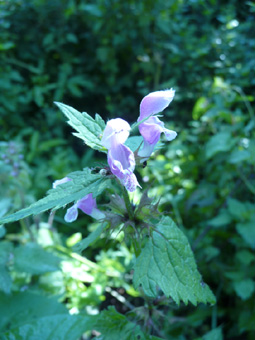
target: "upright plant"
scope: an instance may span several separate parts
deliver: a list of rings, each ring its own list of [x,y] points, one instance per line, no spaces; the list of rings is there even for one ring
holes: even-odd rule
[[[135,289],[140,289],[142,294],[153,299],[161,297],[170,298],[179,305],[182,300],[186,304],[190,302],[195,305],[199,303],[215,304],[215,298],[209,287],[205,284],[197,268],[193,253],[186,237],[167,213],[158,213],[158,202],[148,197],[148,190],[143,190],[140,185],[135,174],[135,167],[143,165],[148,160],[160,138],[162,131],[165,135],[167,140],[173,140],[178,134],[174,131],[166,129],[158,114],[166,108],[174,98],[174,90],[152,92],[144,97],[140,105],[140,114],[137,122],[131,126],[124,120],[120,118],[111,119],[106,124],[97,113],[94,119],[86,113],[81,113],[71,107],[61,103],[55,103],[68,119],[68,123],[76,130],[75,135],[80,138],[90,147],[107,155],[108,165],[94,168],[87,168],[67,174],[65,178],[55,181],[47,196],[30,206],[1,219],[0,224],[14,221],[49,210],[56,210],[72,203],[65,215],[65,221],[70,223],[78,219],[78,209],[98,220],[101,224],[87,238],[81,241],[78,247],[81,251],[97,240],[102,233],[108,234],[113,230],[125,232],[125,239],[135,254],[133,281]],[[97,207],[96,199],[109,187],[113,193],[109,198],[110,203],[102,210]],[[142,192],[140,201],[135,205],[130,199],[130,193],[136,191],[139,186]],[[138,126],[141,136],[129,136],[136,131]]]

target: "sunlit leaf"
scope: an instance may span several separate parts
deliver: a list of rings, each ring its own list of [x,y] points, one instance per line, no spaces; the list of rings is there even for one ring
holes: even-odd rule
[[[23,209],[15,213],[5,217],[0,220],[0,224],[3,223],[7,223],[21,219],[26,217],[30,215],[36,215],[50,209],[54,209],[55,210],[65,206],[67,204],[72,202],[77,201],[85,196],[90,193],[93,193],[94,198],[98,195],[107,187],[109,182],[106,178],[96,174],[91,174],[91,170],[87,168],[83,171],[79,171],[66,175],[73,180],[72,181],[59,185],[54,189],[49,190],[48,195],[42,199],[33,204],[29,207]]]
[[[169,217],[163,217],[157,226],[157,232],[153,231],[153,236],[147,242],[136,262],[134,269],[134,275],[133,280],[135,288],[138,289],[139,285],[142,285],[145,294],[151,297],[157,297],[160,288],[166,296],[172,298],[178,305],[182,300],[186,305],[189,301],[195,305],[200,302],[214,304],[216,299],[208,286],[204,283],[200,274],[197,269],[194,257],[186,236],[182,232]]]
[[[68,119],[68,124],[72,126],[77,132],[72,134],[82,139],[87,145],[94,149],[101,151],[105,151],[105,148],[101,144],[101,136],[103,132],[105,124],[102,118],[97,114],[94,119],[89,115],[85,112],[81,113],[75,109],[69,106],[59,102],[55,102],[55,103]]]

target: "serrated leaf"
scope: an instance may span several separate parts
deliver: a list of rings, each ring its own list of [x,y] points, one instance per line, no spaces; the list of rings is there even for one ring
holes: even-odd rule
[[[11,330],[3,334],[1,339],[4,340],[45,340],[75,340],[79,339],[87,328],[89,317],[86,317],[78,315],[65,315],[61,314],[59,315],[54,315],[42,317],[34,321],[30,321],[30,322],[19,327]]]
[[[101,333],[100,340],[118,340],[122,339],[129,340],[154,340],[161,339],[156,337],[147,335],[142,332],[139,325],[129,321],[125,316],[117,312],[114,307],[109,307],[108,310],[105,310],[95,317],[95,319],[92,325],[93,328]]]
[[[100,194],[108,185],[108,179],[97,174],[91,174],[91,171],[87,168],[83,171],[79,171],[66,175],[73,180],[60,185],[59,185],[54,189],[49,190],[48,195],[30,206],[19,211],[15,213],[5,217],[0,220],[0,224],[3,223],[7,223],[21,219],[26,217],[30,215],[36,215],[41,213],[50,209],[54,209],[55,210],[65,206],[67,204],[75,201],[75,202],[84,197],[89,193],[93,193],[94,198]]]
[[[73,250],[80,253],[87,248],[90,244],[95,242],[100,236],[103,231],[104,231],[108,224],[106,223],[101,223],[96,230],[89,234],[89,236],[84,239],[76,244],[74,245]]]
[[[96,150],[101,151],[106,151],[106,149],[102,146],[101,141],[101,136],[104,130],[105,124],[102,118],[98,115],[97,113],[94,120],[91,116],[84,112],[82,113],[71,107],[62,103],[56,102],[55,103],[68,119],[68,124],[72,126],[78,133],[72,133],[77,137],[82,139],[87,145]]]
[[[58,297],[50,298],[42,295],[36,294],[29,292],[19,292],[11,295],[0,293],[0,332],[2,332],[5,328],[12,329],[20,326],[38,318],[46,316],[50,316],[52,317],[56,314],[68,314],[68,311],[65,306],[57,301]]]
[[[24,272],[32,274],[37,274],[37,275],[45,273],[59,270],[60,259],[51,253],[48,252],[38,245],[34,243],[28,243],[28,244],[20,246],[14,250],[14,267],[16,271]]]
[[[137,290],[140,284],[143,287],[145,294],[151,297],[157,297],[159,287],[167,297],[171,297],[178,305],[182,299],[186,305],[189,301],[195,305],[200,302],[215,304],[215,298],[209,287],[204,283],[200,274],[197,269],[196,263],[190,246],[186,237],[182,232],[175,224],[171,218],[167,217],[163,217],[156,227],[158,232],[154,231],[152,237],[147,242],[141,253],[137,259],[134,269],[134,275],[133,280],[134,286]]]

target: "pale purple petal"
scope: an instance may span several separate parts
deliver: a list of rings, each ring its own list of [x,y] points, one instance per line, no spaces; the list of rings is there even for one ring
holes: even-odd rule
[[[81,210],[86,214],[91,215],[93,209],[97,207],[96,201],[93,197],[92,193],[90,193],[83,198],[77,202],[77,207]]]
[[[139,156],[144,158],[142,162],[149,158],[154,149],[155,146],[159,140],[162,132],[165,134],[167,140],[170,141],[174,139],[177,135],[176,131],[169,130],[164,127],[164,123],[158,119],[158,117],[153,116],[149,118],[144,122],[139,125],[139,130],[142,136],[143,136],[144,142],[143,147],[138,153]]]
[[[69,181],[71,181],[71,179],[67,177],[65,177],[59,180],[54,181],[52,185],[54,189],[58,186],[58,185],[63,184]]]
[[[140,163],[142,163],[148,159],[153,152],[156,144],[158,143],[150,144],[144,139],[143,144],[143,148],[139,150],[138,155],[139,157],[144,158],[140,160]]]
[[[112,173],[117,177],[122,180],[123,179],[128,175],[129,175],[134,172],[135,166],[135,158],[133,152],[126,146],[122,144],[116,144],[115,146],[108,150],[108,163],[110,167]]]
[[[147,117],[161,112],[170,104],[173,99],[175,93],[176,92],[172,89],[168,90],[160,91],[153,92],[144,97],[141,102],[140,107],[140,115],[138,119],[138,121],[140,121]]]
[[[137,186],[141,187],[138,182],[136,177],[134,173],[130,173],[132,174],[126,176],[122,181],[121,179],[121,182],[129,192],[133,192],[135,191]]]
[[[78,211],[77,206],[75,203],[73,206],[68,209],[65,215],[64,220],[69,223],[70,223],[76,220],[78,216]]]
[[[114,144],[124,143],[128,137],[129,136],[130,126],[126,121],[120,118],[116,118],[108,121],[101,140],[101,144],[108,149],[110,149],[113,145]]]
[[[96,208],[94,208],[91,213],[90,216],[97,220],[100,220],[105,218],[105,214],[98,209]]]
[[[126,146],[122,144],[116,144],[112,148],[108,150],[108,163],[113,174],[120,179],[121,183],[125,186],[128,191],[133,192],[139,184],[133,172],[135,168],[135,158],[133,152]]]
[[[167,140],[167,141],[171,141],[176,138],[177,134],[175,131],[171,130],[165,128],[164,131],[163,131]]]
[[[82,210],[84,213],[96,219],[101,219],[105,217],[105,214],[98,209],[97,208],[96,199],[93,198],[92,193],[90,193],[80,200],[78,202],[68,209],[66,213],[64,218],[66,222],[72,222],[76,220],[78,216],[78,209]]]
[[[159,120],[158,117],[151,116],[148,120],[147,120],[139,125],[139,129],[140,133],[149,144],[155,144],[159,141],[161,133],[164,131],[164,123]]]

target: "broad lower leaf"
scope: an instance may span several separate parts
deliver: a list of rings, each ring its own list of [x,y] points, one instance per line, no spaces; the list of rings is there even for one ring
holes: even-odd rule
[[[22,245],[15,249],[13,253],[14,255],[14,267],[16,271],[20,272],[24,272],[32,274],[37,274],[37,275],[45,273],[59,270],[60,259],[51,253],[46,251],[41,247],[35,243],[27,243],[29,244]]]
[[[89,234],[89,236],[84,239],[76,244],[74,245],[73,250],[80,253],[87,248],[90,244],[95,242],[100,236],[103,231],[104,231],[108,224],[107,223],[103,223],[99,225],[96,230]]]
[[[142,284],[145,294],[151,297],[156,297],[160,288],[166,296],[172,298],[178,305],[182,299],[186,305],[189,301],[195,305],[200,302],[214,304],[216,299],[208,286],[204,283],[200,274],[197,269],[196,263],[190,246],[186,237],[182,232],[169,217],[163,217],[156,227],[158,232],[154,231],[151,239],[149,239],[142,251],[135,264],[133,281],[136,289]]]
[[[102,146],[101,142],[101,138],[103,131],[105,127],[105,124],[102,118],[98,115],[97,113],[94,120],[91,116],[84,112],[82,113],[71,107],[62,103],[56,102],[55,103],[68,119],[68,124],[72,126],[78,133],[72,133],[76,136],[80,138],[89,146],[94,149],[101,151],[106,151],[106,149]]]
[[[89,317],[86,317],[78,315],[65,315],[61,314],[59,315],[54,315],[42,317],[34,321],[30,321],[30,322],[7,332],[2,335],[2,340],[67,340],[75,340],[79,339],[87,328],[87,324],[89,323]]]
[[[5,217],[0,220],[0,224],[3,223],[7,223],[21,219],[26,217],[30,215],[36,215],[41,213],[50,209],[54,209],[55,210],[65,206],[67,203],[75,202],[84,197],[89,193],[93,193],[94,198],[98,195],[108,186],[109,180],[102,176],[97,174],[91,174],[91,170],[87,168],[82,171],[79,171],[66,175],[73,180],[60,185],[59,185],[54,189],[49,190],[48,195],[30,206],[19,211],[15,213]]]
[[[67,308],[62,304],[57,301],[58,297],[51,298],[41,295],[33,293],[26,291],[28,292],[22,292],[14,293],[11,295],[7,295],[0,292],[0,332],[3,332],[5,328],[12,329],[18,327],[35,320],[40,318],[46,316],[54,317],[55,314],[62,314],[64,315],[69,314]]]

